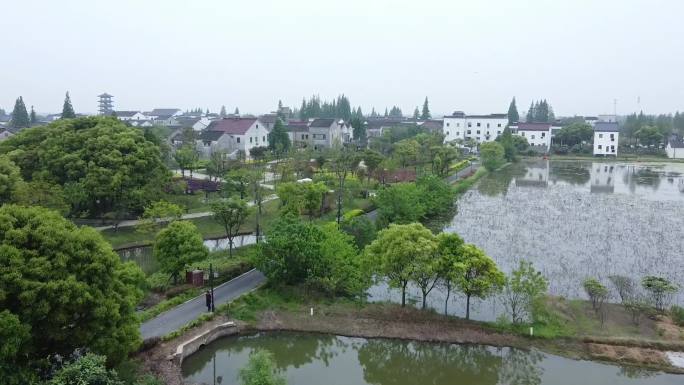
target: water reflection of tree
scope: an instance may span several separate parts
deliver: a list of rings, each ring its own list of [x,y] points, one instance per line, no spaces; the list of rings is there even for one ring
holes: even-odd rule
[[[526,351],[506,348],[502,356],[502,364],[499,373],[499,382],[503,384],[512,385],[536,385],[541,384],[541,377],[543,373],[543,368],[538,364],[543,360],[544,356],[541,352],[534,350]]]
[[[554,162],[550,162],[550,176],[553,181],[562,181],[572,185],[584,185],[589,182],[591,177],[589,168],[591,165],[584,163]]]
[[[513,179],[522,177],[526,175],[527,169],[522,162],[503,168],[503,169],[492,173],[482,178],[478,184],[478,191],[482,194],[488,196],[492,196],[505,195]]]
[[[348,345],[346,340],[330,335],[312,335],[289,333],[284,333],[274,336],[273,342],[264,347],[273,354],[276,365],[279,370],[284,370],[290,367],[298,368],[314,361],[322,361],[327,367],[333,358],[346,349]]]
[[[496,384],[498,380],[498,372],[501,366],[501,358],[484,346],[467,346],[383,340],[370,340],[361,347],[358,354],[359,362],[364,371],[364,380],[371,384],[395,385],[422,384],[443,384],[456,382],[466,384],[476,384],[481,385]]]
[[[658,172],[646,167],[646,168],[631,166],[623,175],[623,181],[628,187],[629,185],[630,192],[634,192],[637,186],[651,186],[655,190],[657,190],[661,181],[661,174]]]
[[[640,379],[649,378],[654,376],[659,373],[654,371],[641,368],[633,366],[621,366],[617,375],[632,379]]]

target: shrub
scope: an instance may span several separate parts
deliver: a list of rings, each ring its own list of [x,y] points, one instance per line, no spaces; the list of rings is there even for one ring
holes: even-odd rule
[[[684,308],[676,305],[673,305],[671,309],[671,316],[673,320],[676,324],[680,326],[684,326]]]

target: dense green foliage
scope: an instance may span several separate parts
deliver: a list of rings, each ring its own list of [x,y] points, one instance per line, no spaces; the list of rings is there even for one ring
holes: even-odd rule
[[[92,354],[87,354],[66,365],[65,365],[54,375],[47,385],[124,385],[124,382],[119,379],[116,372],[107,369],[105,365],[106,357]]]
[[[20,167],[23,178],[28,182],[42,182],[59,187],[55,191],[61,191],[62,197],[52,197],[66,202],[72,215],[84,215],[95,217],[108,213],[129,212],[140,213],[148,202],[158,197],[170,174],[162,162],[159,146],[145,138],[143,131],[126,125],[111,117],[89,117],[56,121],[48,125],[26,129],[0,144],[0,154],[7,154],[14,163]]]
[[[134,263],[121,263],[119,257],[95,230],[77,227],[54,212],[38,207],[28,208],[5,204],[0,209],[0,268],[0,308],[4,309],[2,320],[4,329],[10,324],[14,334],[23,343],[2,349],[2,355],[14,355],[13,361],[19,368],[39,361],[52,354],[69,355],[77,348],[87,347],[93,352],[106,355],[111,362],[117,362],[139,346],[140,339],[135,307],[142,298],[143,273]]]
[[[503,286],[505,278],[504,274],[499,270],[493,259],[485,254],[482,250],[471,244],[465,244],[461,250],[461,257],[458,263],[460,266],[459,273],[455,278],[455,283],[458,288],[466,297],[466,319],[469,319],[470,311],[470,301],[471,297],[485,298],[496,292]]]
[[[376,227],[373,221],[364,216],[357,216],[350,218],[345,218],[341,225],[341,230],[353,237],[355,244],[359,250],[361,250],[376,238]]]
[[[540,272],[535,270],[530,261],[520,260],[518,268],[512,271],[510,276],[506,278],[503,293],[503,301],[510,316],[513,323],[520,323],[524,321],[532,319],[535,302],[542,300],[546,294],[548,289],[548,281]]]
[[[26,191],[25,190],[26,185],[21,177],[20,170],[7,156],[0,155],[0,205],[9,202],[19,202],[23,200],[23,195]]]
[[[590,124],[583,123],[573,123],[562,128],[557,132],[554,138],[554,142],[564,145],[570,146],[579,145],[580,147],[585,143],[591,143],[593,140],[594,131]]]
[[[284,377],[280,376],[277,372],[277,369],[272,356],[268,351],[260,350],[252,353],[246,366],[241,368],[238,375],[241,385],[285,385],[286,381]]]
[[[140,221],[137,227],[139,231],[151,233],[158,231],[166,223],[181,219],[184,210],[178,205],[161,200],[161,201],[154,202],[145,207],[143,214],[139,218]]]
[[[414,183],[399,183],[388,186],[380,190],[374,200],[378,210],[378,217],[379,225],[383,227],[390,223],[405,224],[419,221],[425,218],[438,214],[451,207],[454,202],[455,191],[444,181],[436,176],[428,175],[420,178]]]
[[[159,263],[161,270],[169,274],[173,277],[175,283],[179,275],[186,267],[195,262],[206,259],[208,255],[208,249],[204,246],[202,237],[193,223],[188,221],[174,221],[168,226],[160,231],[156,236],[153,248],[153,254]]]
[[[483,165],[487,170],[492,171],[496,170],[504,164],[506,159],[505,158],[506,153],[504,147],[500,143],[493,141],[495,142],[485,142],[480,145],[480,157]]]
[[[291,215],[287,215],[274,221],[265,241],[259,245],[258,250],[254,257],[255,266],[266,275],[272,284],[297,285],[305,285],[333,295],[355,296],[361,294],[368,286],[367,276],[361,268],[361,259],[351,237],[341,232],[333,225],[318,227],[312,224],[303,222]]]
[[[661,312],[665,310],[671,298],[679,289],[677,286],[666,279],[661,277],[651,276],[643,277],[642,284],[643,288],[647,291],[655,309]]]
[[[278,185],[277,189],[277,193],[285,212],[298,215],[304,212],[308,214],[310,219],[321,213],[323,205],[323,199],[328,190],[327,186],[322,182],[286,182]]]
[[[408,283],[412,280],[414,269],[419,265],[416,261],[425,259],[434,254],[435,247],[434,236],[431,232],[419,223],[393,224],[378,233],[376,238],[365,250],[367,261],[372,272],[387,279],[390,287],[399,288],[402,292],[402,307],[406,302],[406,290]]]

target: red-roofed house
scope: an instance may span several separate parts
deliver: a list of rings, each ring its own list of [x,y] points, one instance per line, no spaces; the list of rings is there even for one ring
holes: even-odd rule
[[[262,122],[255,118],[229,117],[213,121],[209,125],[203,132],[203,137],[209,140],[198,140],[197,145],[201,152],[207,156],[216,151],[222,151],[230,154],[236,151],[243,151],[246,157],[250,158],[250,150],[255,147],[264,146],[268,145],[267,139],[269,132]]]

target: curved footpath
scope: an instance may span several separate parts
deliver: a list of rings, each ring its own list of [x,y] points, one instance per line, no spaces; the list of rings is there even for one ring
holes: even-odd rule
[[[148,340],[157,337],[162,337],[175,331],[198,318],[207,311],[204,293],[151,319],[143,323],[140,329],[143,340]],[[228,302],[261,286],[266,280],[264,275],[260,272],[254,269],[214,288],[215,307]]]

